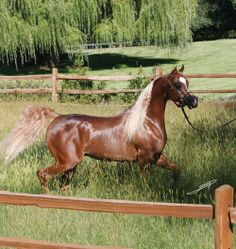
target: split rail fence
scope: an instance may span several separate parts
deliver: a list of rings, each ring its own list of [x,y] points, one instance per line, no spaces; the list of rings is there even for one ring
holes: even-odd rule
[[[232,224],[236,224],[236,209],[234,206],[234,191],[232,187],[228,185],[224,185],[215,190],[215,205],[191,204],[167,203],[145,202],[115,200],[87,199],[68,197],[61,197],[42,195],[36,195],[15,193],[0,191],[0,204],[22,205],[35,206],[42,208],[48,208],[65,209],[81,211],[118,213],[134,215],[162,216],[182,218],[203,219],[214,220],[215,224],[215,249],[233,249],[233,235]],[[0,246],[5,247],[23,248],[52,249],[118,249],[118,247],[93,246],[74,244],[64,244],[33,240],[7,237],[0,237]]]
[[[36,88],[26,89],[19,88],[11,89],[0,89],[0,94],[2,93],[15,94],[19,93],[23,94],[40,93],[51,93],[53,103],[56,102],[58,98],[58,94],[60,91],[58,88],[58,80],[81,80],[104,81],[128,81],[136,79],[136,76],[88,76],[73,74],[63,74],[59,73],[57,68],[52,68],[52,74],[33,75],[21,76],[0,76],[0,81],[3,80],[51,80],[51,88],[42,88],[34,89]],[[68,94],[103,94],[124,93],[133,93],[142,91],[139,89],[123,89],[101,90],[71,90],[65,89],[67,90],[63,90],[63,93]],[[236,78],[236,74],[185,74],[189,78]],[[194,90],[193,93],[236,93],[236,89],[222,89],[220,90]],[[160,75],[157,73],[161,71],[156,69],[156,75],[143,77],[146,79],[151,80]]]

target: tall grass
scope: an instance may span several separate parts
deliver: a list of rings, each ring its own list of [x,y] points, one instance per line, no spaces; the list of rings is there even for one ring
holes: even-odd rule
[[[202,203],[213,203],[213,194],[215,189],[222,184],[229,184],[236,188],[236,124],[232,123],[227,128],[216,130],[210,130],[236,116],[236,104],[219,102],[210,103],[202,102],[198,108],[187,112],[193,124],[207,131],[199,133],[193,130],[186,122],[180,110],[172,104],[168,104],[166,111],[166,125],[168,136],[168,142],[164,152],[172,160],[180,166],[181,174],[174,187],[170,187],[171,177],[170,172],[152,165],[145,176],[140,175],[137,164],[98,161],[87,158],[78,166],[69,191],[65,192],[59,192],[59,176],[50,183],[50,194],[57,195],[70,195],[82,197],[88,197],[169,202]],[[124,215],[103,214],[69,211],[6,206],[0,206],[0,235],[21,237],[73,243],[125,246],[135,248],[206,248],[213,248],[214,242],[214,230],[212,222],[196,220]],[[52,164],[52,160],[42,137],[38,142],[23,153],[9,165],[0,164],[0,189],[19,192],[36,193],[41,192],[36,174],[37,170]],[[105,105],[89,106],[58,104],[49,104],[52,108],[61,113],[85,113],[93,115],[112,115],[121,111],[126,107]],[[0,122],[1,138],[13,127],[22,109],[30,104],[27,102],[23,103],[0,103]],[[192,196],[186,194],[195,189],[201,184],[213,179],[217,179],[217,183]]]

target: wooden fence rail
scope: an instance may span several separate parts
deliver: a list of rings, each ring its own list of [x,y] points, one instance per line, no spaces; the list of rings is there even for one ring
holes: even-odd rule
[[[129,249],[127,248],[114,247],[104,246],[93,246],[76,244],[56,243],[49,242],[45,241],[36,240],[26,239],[10,238],[6,237],[0,237],[0,246],[15,248],[22,249]]]
[[[58,93],[62,92],[58,88],[58,80],[81,80],[104,81],[128,81],[136,79],[138,77],[129,75],[127,76],[88,76],[73,74],[63,74],[59,73],[57,68],[52,68],[52,74],[37,75],[17,76],[0,76],[0,81],[3,80],[51,80],[52,84],[51,83],[51,88],[25,89],[20,88],[10,89],[0,89],[0,94],[6,93],[7,94],[14,94],[21,93],[19,94],[46,93],[51,93],[52,102],[56,102],[58,98]],[[142,91],[138,89],[113,89],[111,90],[63,90],[63,93],[70,94],[106,94],[127,93],[134,93]],[[189,78],[236,78],[236,74],[185,74]],[[222,89],[220,90],[194,90],[193,93],[205,94],[206,93],[236,93],[236,89]],[[156,75],[148,76],[143,77],[146,79],[151,80],[158,76],[161,70],[156,70]]]
[[[36,195],[24,194],[5,192],[0,192],[0,203],[3,204],[24,205],[28,205],[35,206],[43,208],[50,208],[67,209],[80,211],[103,212],[115,213],[132,214],[146,215],[157,216],[164,216],[186,218],[196,218],[213,219],[213,207],[210,205],[181,204],[171,203],[140,202],[134,201],[110,200],[91,199],[85,198],[59,197],[50,196],[44,195]]]
[[[0,192],[0,204],[23,205],[34,206],[42,208],[60,208],[81,211],[117,213],[156,216],[165,216],[183,218],[197,218],[210,220],[215,219],[215,249],[233,249],[233,239],[232,224],[236,222],[236,208],[233,208],[233,201],[234,193],[233,188],[228,185],[223,185],[215,191],[215,208],[211,205],[191,204],[167,203],[145,202],[114,200],[91,199],[67,197],[61,197],[42,195],[36,195],[5,192]],[[111,248],[115,249],[117,247],[86,246],[75,244],[60,244],[56,243],[32,240],[13,238],[0,237],[0,246],[20,248],[37,248],[41,249],[50,248],[60,249],[64,248],[83,249],[107,249]]]

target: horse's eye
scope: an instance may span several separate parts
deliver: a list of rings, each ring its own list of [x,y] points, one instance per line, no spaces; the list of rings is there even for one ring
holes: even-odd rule
[[[178,84],[177,82],[175,86],[177,90],[180,90],[181,86],[182,85],[178,82]]]

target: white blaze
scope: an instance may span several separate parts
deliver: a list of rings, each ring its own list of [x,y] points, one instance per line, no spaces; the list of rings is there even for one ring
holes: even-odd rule
[[[186,79],[185,78],[181,76],[180,78],[179,76],[179,81],[187,86],[186,81]]]

